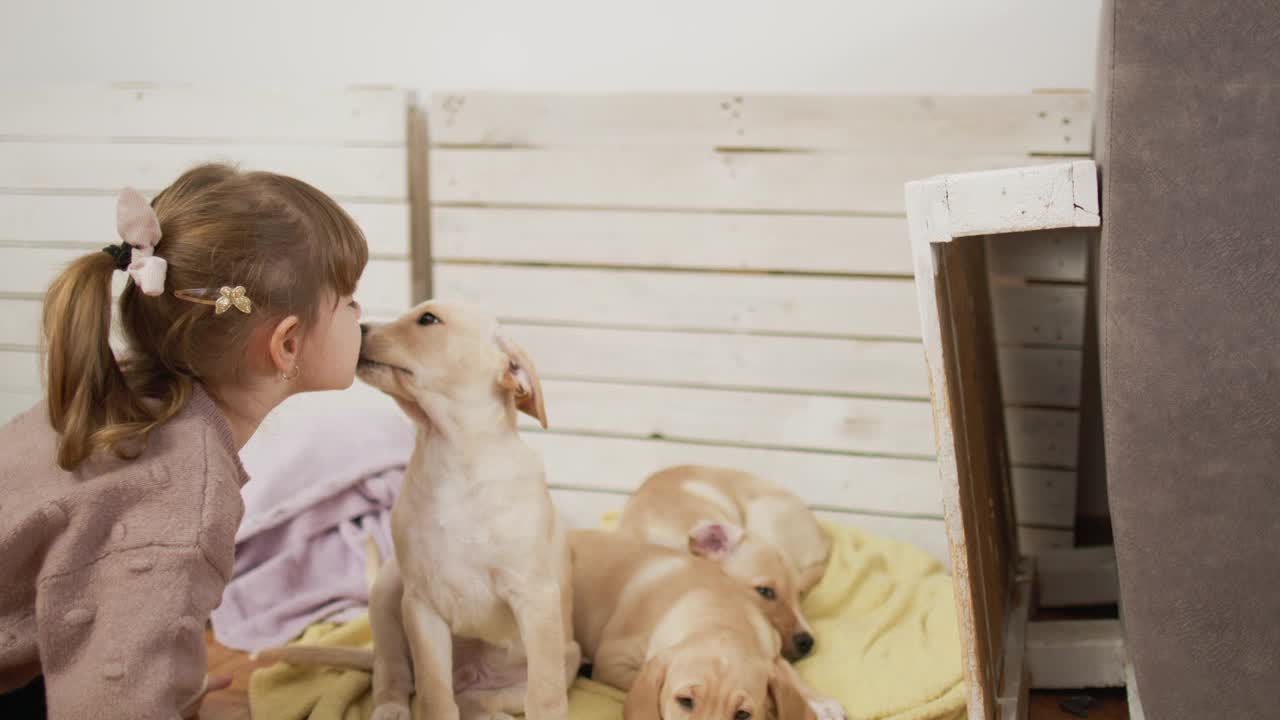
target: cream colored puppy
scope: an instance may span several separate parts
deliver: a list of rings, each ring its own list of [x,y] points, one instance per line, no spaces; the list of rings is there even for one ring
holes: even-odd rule
[[[626,503],[619,521],[619,531],[638,539],[690,553],[719,564],[723,571],[751,592],[753,600],[781,635],[783,655],[792,661],[810,654],[816,641],[800,609],[801,596],[822,578],[830,552],[830,541],[813,512],[794,494],[756,475],[731,469],[687,464],[663,470],[647,478]],[[840,704],[803,684],[797,677],[797,684],[820,720],[841,720],[846,716]]]
[[[668,468],[647,478],[625,504],[619,522],[619,531],[649,542],[686,551],[720,564],[726,573],[755,590],[758,603],[782,635],[786,657],[797,660],[812,651],[814,640],[810,627],[800,611],[800,597],[821,579],[830,551],[830,542],[811,510],[794,494],[753,474],[730,469],[696,465]]]
[[[626,691],[623,720],[812,720],[813,714],[797,688],[794,670],[780,656],[781,643],[777,633],[746,593],[710,562],[615,533],[590,530],[570,531],[574,571],[574,632],[592,664],[592,678]]]
[[[392,323],[364,325],[358,376],[391,396],[418,425],[418,437],[392,517],[395,557],[381,571],[370,603],[375,645],[374,687],[378,718],[408,717],[408,692],[415,688],[418,716],[433,720],[482,719],[523,712],[531,720],[567,719],[567,684],[578,666],[579,651],[571,636],[572,599],[569,556],[564,531],[546,487],[541,457],[520,439],[515,415],[521,410],[547,425],[541,389],[534,366],[522,349],[504,337],[496,319],[467,304],[426,302]]]

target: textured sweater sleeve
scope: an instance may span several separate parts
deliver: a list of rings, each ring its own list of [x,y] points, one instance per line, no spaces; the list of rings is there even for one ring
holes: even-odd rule
[[[203,634],[205,620],[220,598],[225,579],[198,544],[188,545],[149,545],[105,555],[79,570],[41,579],[37,593],[40,656],[43,666],[51,720],[76,718],[150,720],[170,720],[187,716],[203,691],[207,666]]]

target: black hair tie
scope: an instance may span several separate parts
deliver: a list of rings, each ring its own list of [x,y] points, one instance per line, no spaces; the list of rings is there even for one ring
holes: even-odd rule
[[[101,250],[112,257],[114,261],[114,266],[115,270],[126,271],[131,262],[132,248],[128,243],[123,242],[118,245],[109,245]]]

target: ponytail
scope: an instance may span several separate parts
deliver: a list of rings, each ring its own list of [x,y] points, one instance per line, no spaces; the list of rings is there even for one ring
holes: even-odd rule
[[[131,392],[110,345],[111,317],[111,288],[116,259],[104,252],[96,252],[73,261],[53,282],[46,294],[43,306],[44,347],[47,360],[47,407],[52,426],[61,435],[57,459],[59,466],[72,471],[96,449],[109,446],[136,432],[120,431],[151,425],[155,418],[143,402]]]

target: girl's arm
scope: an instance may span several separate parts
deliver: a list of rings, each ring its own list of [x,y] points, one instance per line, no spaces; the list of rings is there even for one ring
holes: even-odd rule
[[[218,604],[225,581],[197,545],[150,545],[109,553],[76,570],[41,579],[37,593],[40,656],[44,672],[50,720],[89,718],[96,720],[174,720],[194,714],[204,693],[207,664],[203,632],[210,612]]]

